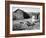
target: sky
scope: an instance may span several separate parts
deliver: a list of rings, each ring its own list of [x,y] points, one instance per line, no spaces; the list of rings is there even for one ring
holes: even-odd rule
[[[36,13],[40,12],[40,8],[37,6],[25,5],[16,5],[16,4],[12,6],[12,12],[18,9],[20,9],[24,11],[29,13],[30,12],[38,12]]]
[[[13,7],[12,10],[14,11],[18,9],[20,9],[26,12],[40,12],[40,8],[36,8],[26,7]]]

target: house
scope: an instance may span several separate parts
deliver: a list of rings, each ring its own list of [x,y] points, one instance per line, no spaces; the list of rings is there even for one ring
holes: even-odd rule
[[[13,20],[19,20],[26,19],[30,18],[29,14],[28,14],[22,10],[18,9],[17,10],[13,12]]]

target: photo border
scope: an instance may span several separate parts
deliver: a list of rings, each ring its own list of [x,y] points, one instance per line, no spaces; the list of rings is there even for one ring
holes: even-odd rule
[[[12,37],[25,36],[29,36],[40,35],[44,35],[45,33],[45,5],[46,4],[42,3],[30,2],[26,2],[14,1],[5,1],[5,37]],[[42,13],[43,11],[43,15],[42,18],[43,18],[42,21],[43,19],[42,26],[42,32],[40,33],[41,32],[37,33],[30,33],[18,34],[10,34],[10,4],[15,4],[28,5],[34,5],[43,6],[43,7],[42,11],[43,9]]]
[[[37,33],[35,32],[39,33],[37,32],[42,32],[42,14],[43,16],[42,11],[42,6],[30,5],[22,5],[16,4],[18,5],[14,4],[10,4],[10,34],[16,34],[27,33]],[[27,8],[27,7],[30,8],[35,8],[33,9],[38,8],[40,8],[39,13],[40,11],[40,29],[29,30],[25,30],[15,31],[11,30],[13,29],[12,25],[13,27],[13,22],[12,17],[13,19],[12,15],[13,17],[12,12],[12,7],[15,7],[16,10],[16,7],[24,8],[22,7]],[[32,10],[32,12],[33,12],[33,11]]]

